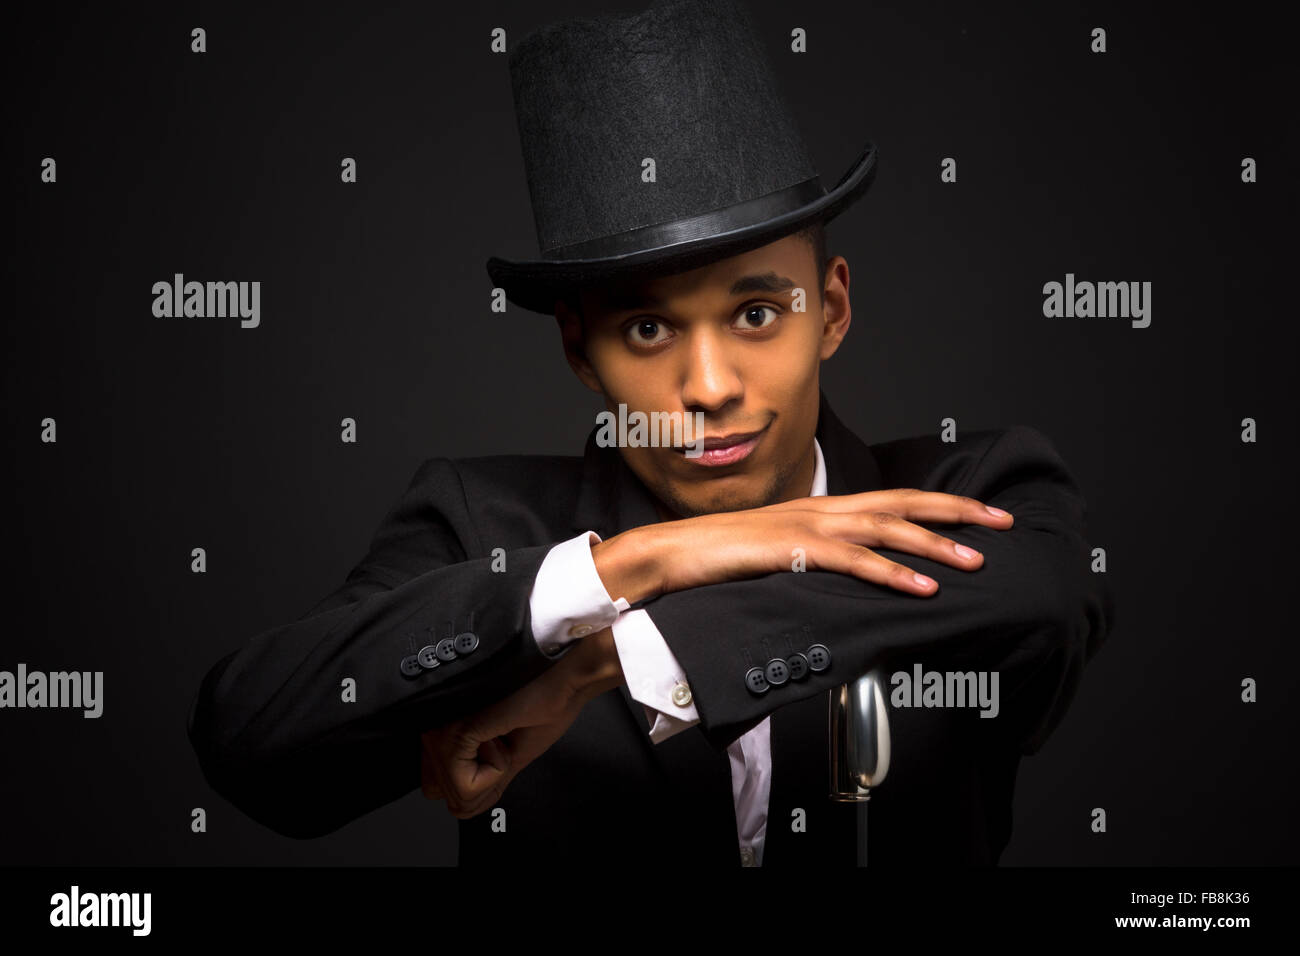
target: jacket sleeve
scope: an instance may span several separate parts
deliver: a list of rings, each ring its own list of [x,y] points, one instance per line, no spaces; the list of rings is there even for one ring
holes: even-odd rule
[[[431,459],[420,467],[403,497],[382,521],[366,555],[341,585],[297,621],[271,628],[216,662],[201,683],[188,717],[188,734],[209,785],[253,819],[282,834],[302,838],[323,835],[420,786],[420,734],[431,727],[484,706],[528,682],[552,663],[538,648],[531,631],[528,596],[550,544],[509,550],[499,557],[468,558],[465,540],[478,549],[458,471],[449,459]],[[469,632],[478,636],[477,647],[435,667],[403,674],[402,661],[447,637]]]
[[[1011,512],[1016,523],[1006,532],[973,524],[932,524],[931,529],[982,552],[985,561],[979,571],[965,571],[909,553],[883,548],[872,549],[935,579],[940,589],[930,597],[919,597],[839,573],[820,571],[785,572],[665,594],[643,604],[687,674],[705,737],[721,749],[779,707],[831,689],[883,664],[909,665],[923,655],[928,667],[999,671],[1000,712],[993,731],[1005,734],[1024,754],[1037,751],[1061,719],[1079,683],[1085,662],[1096,652],[1114,622],[1114,599],[1104,573],[1091,572],[1083,496],[1055,449],[1040,432],[1024,425],[985,433],[964,456],[933,456],[907,486],[968,496]],[[789,647],[788,636],[799,646],[820,642],[830,650],[830,667],[755,695],[746,685],[746,670],[766,663],[769,648]]]

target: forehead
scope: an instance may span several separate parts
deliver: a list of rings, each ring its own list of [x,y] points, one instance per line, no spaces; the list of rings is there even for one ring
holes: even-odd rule
[[[585,287],[579,291],[584,314],[596,315],[646,308],[663,308],[692,299],[719,299],[751,294],[783,294],[796,287],[808,287],[808,276],[815,268],[811,245],[795,234],[761,247],[690,270],[673,274]]]

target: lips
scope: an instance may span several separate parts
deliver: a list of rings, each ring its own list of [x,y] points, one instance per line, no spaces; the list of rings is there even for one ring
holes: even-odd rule
[[[726,448],[746,442],[760,434],[762,430],[745,433],[734,433],[730,435],[704,438],[703,444],[704,450],[709,450]]]
[[[766,430],[766,427],[760,430],[744,433],[733,433],[729,435],[708,437],[703,440],[703,451],[697,458],[685,454],[687,448],[679,449],[686,461],[706,466],[718,466],[734,464],[748,457],[756,446]]]

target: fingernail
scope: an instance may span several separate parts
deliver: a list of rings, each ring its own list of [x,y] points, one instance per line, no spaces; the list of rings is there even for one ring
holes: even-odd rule
[[[1007,516],[1008,512],[995,507],[986,505],[986,510],[993,515],[1000,517]]]
[[[918,573],[914,573],[914,579],[919,586],[927,588],[935,583],[932,579]]]
[[[965,546],[959,544],[955,544],[955,552],[961,557],[967,559],[972,559],[977,556],[975,551]]]

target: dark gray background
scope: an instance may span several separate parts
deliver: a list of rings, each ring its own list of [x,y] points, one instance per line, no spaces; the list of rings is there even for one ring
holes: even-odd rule
[[[2,862],[78,864],[454,862],[456,821],[417,792],[318,841],[294,842],[250,822],[207,788],[185,736],[185,715],[201,677],[217,658],[267,628],[298,617],[341,582],[424,458],[495,453],[579,453],[598,404],[564,365],[553,319],[518,310],[490,313],[486,258],[537,253],[504,56],[489,53],[489,30],[502,25],[513,42],[552,18],[640,8],[639,2],[245,6],[179,3],[160,8],[46,5],[9,29],[5,171],[13,203],[4,407],[9,495],[1,668],[104,670],[105,715],[96,721],[62,710],[0,712]],[[850,260],[854,326],[823,372],[823,386],[841,418],[869,443],[936,430],[948,415],[964,430],[1030,423],[1051,437],[1086,491],[1092,542],[1107,549],[1119,620],[1055,737],[1022,764],[1007,864],[1244,864],[1295,861],[1293,740],[1297,653],[1289,609],[1295,538],[1293,352],[1294,104],[1281,98],[1282,29],[1263,10],[1158,13],[1123,4],[1052,4],[1050,10],[950,3],[756,2],[752,5],[825,182],[833,184],[868,139],[882,151],[876,185],[829,230],[830,251]],[[1041,286],[1072,271],[1080,279],[1153,281],[1151,328],[1100,318],[1044,319]],[[151,285],[177,272],[199,280],[261,280],[263,321],[153,318]],[[810,53],[788,54],[789,29],[806,27]],[[359,184],[339,184],[341,157],[358,158]],[[959,184],[938,182],[943,156],[959,159]],[[42,157],[58,159],[58,185],[38,182]],[[1109,53],[1089,53],[1091,27],[1108,29]],[[1258,159],[1260,183],[1240,183],[1241,157]],[[1243,676],[1259,679],[1259,703],[1238,701]],[[191,27],[208,29],[208,53],[189,53]],[[359,443],[339,443],[342,417],[359,421]],[[1244,416],[1259,420],[1259,443],[1239,443]],[[189,832],[194,806],[208,808],[208,834]],[[58,419],[58,444],[39,442],[43,417]],[[188,570],[194,546],[208,549],[208,574]],[[1108,811],[1109,833],[1090,833],[1089,812]]]

